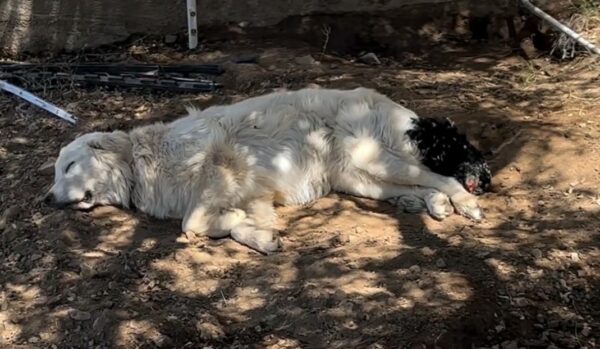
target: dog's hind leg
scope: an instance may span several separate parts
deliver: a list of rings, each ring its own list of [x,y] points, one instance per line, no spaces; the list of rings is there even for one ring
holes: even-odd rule
[[[192,232],[199,235],[204,235],[214,239],[223,238],[229,236],[232,228],[243,222],[246,218],[246,214],[243,210],[234,208],[221,210],[215,209],[209,209],[203,206],[199,206],[189,212],[184,218],[182,222],[182,232]]]
[[[265,254],[269,254],[279,250],[281,244],[276,232],[272,229],[272,225],[275,219],[275,214],[272,202],[264,200],[253,200],[245,208],[247,212],[239,208],[218,209],[210,209],[203,206],[196,207],[187,214],[182,223],[182,230],[185,232],[192,232],[196,234],[203,235],[213,238],[223,238],[229,236],[236,241]]]

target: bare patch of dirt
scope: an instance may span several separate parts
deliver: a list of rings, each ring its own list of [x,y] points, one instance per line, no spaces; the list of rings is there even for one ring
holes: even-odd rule
[[[541,59],[527,62],[509,52],[482,47],[441,46],[431,57],[407,55],[397,59],[381,57],[382,65],[370,66],[342,57],[327,56],[306,48],[284,48],[241,41],[216,44],[194,54],[161,47],[119,51],[128,59],[159,62],[202,62],[259,52],[258,63],[229,66],[222,93],[211,95],[176,95],[94,89],[50,90],[42,96],[73,111],[82,122],[74,129],[11,97],[0,95],[0,346],[59,348],[412,348],[592,348],[598,346],[600,253],[598,223],[600,207],[600,124],[597,113],[600,96],[598,64],[587,60],[558,65]],[[487,218],[477,225],[455,215],[440,223],[424,215],[406,215],[388,204],[335,194],[306,207],[279,208],[284,251],[274,256],[263,257],[229,240],[215,241],[204,239],[191,243],[179,235],[179,222],[154,220],[138,213],[103,207],[88,213],[50,210],[39,201],[52,182],[52,173],[43,166],[80,132],[131,127],[160,120],[169,121],[181,115],[187,102],[204,106],[232,101],[282,88],[296,89],[311,84],[334,88],[373,87],[424,116],[449,116],[487,153],[494,172],[494,191],[481,199]],[[296,60],[312,53],[314,60]]]

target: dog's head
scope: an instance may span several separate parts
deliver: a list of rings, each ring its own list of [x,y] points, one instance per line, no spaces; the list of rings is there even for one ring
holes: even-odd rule
[[[472,149],[467,150],[468,159],[457,166],[453,176],[471,193],[476,195],[480,195],[490,190],[491,182],[491,172],[488,165],[480,151],[471,145]]]
[[[132,179],[131,160],[131,143],[127,134],[119,131],[109,133],[99,132],[89,133],[77,138],[61,150],[55,164],[55,173],[54,184],[45,197],[44,202],[52,207],[63,208],[68,207],[81,210],[86,210],[98,205],[116,205],[128,207],[129,203]]]
[[[491,172],[482,152],[469,142],[466,136],[460,132],[449,119],[420,118],[414,120],[414,127],[406,133],[417,146],[421,155],[423,163],[433,171],[442,175],[454,177],[471,193],[479,195],[489,190],[492,178]]]

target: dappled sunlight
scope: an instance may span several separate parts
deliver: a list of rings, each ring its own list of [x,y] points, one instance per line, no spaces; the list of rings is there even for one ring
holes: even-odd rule
[[[155,261],[150,265],[153,269],[160,274],[168,275],[170,280],[167,287],[170,291],[177,292],[183,295],[194,297],[195,296],[206,296],[218,291],[223,281],[215,277],[220,275],[225,276],[227,271],[237,263],[234,258],[215,258],[215,255],[206,251],[199,251],[194,247],[190,247],[180,249],[167,258]]]
[[[0,345],[10,345],[16,341],[21,336],[22,332],[22,326],[12,321],[15,317],[15,314],[9,310],[0,310],[0,323],[2,326],[2,331],[0,331]]]
[[[446,58],[446,48],[441,46],[435,62],[407,58],[401,62],[385,61],[379,68],[347,62],[321,62],[316,73],[289,65],[289,57],[299,53],[285,49],[281,59],[286,68],[267,68],[256,82],[213,95],[142,94],[138,91],[77,89],[56,100],[75,109],[83,122],[73,130],[48,117],[33,113],[28,118],[12,110],[13,100],[6,99],[9,112],[0,114],[4,138],[0,137],[1,214],[16,205],[17,209],[0,232],[0,346],[87,347],[155,347],[371,348],[422,347],[443,348],[594,347],[597,326],[599,238],[597,224],[600,211],[598,148],[600,125],[595,119],[596,75],[584,79],[557,64],[541,61],[533,67],[516,55],[474,52],[472,56],[454,49]],[[190,102],[203,106],[239,100],[284,86],[291,90],[316,81],[327,87],[373,87],[423,116],[450,117],[485,153],[493,168],[494,190],[479,199],[487,217],[477,224],[455,214],[440,222],[424,214],[409,214],[387,203],[334,194],[303,207],[277,208],[284,251],[266,257],[228,239],[214,240],[198,236],[195,242],[182,235],[178,220],[155,220],[139,212],[101,207],[88,212],[56,211],[41,205],[39,198],[53,179],[38,169],[78,132],[124,128],[176,118]],[[205,51],[215,57],[226,57],[250,49],[235,41],[228,50],[217,54],[209,42]],[[379,150],[366,138],[355,147],[366,162]],[[190,55],[177,51],[177,62],[202,60],[203,50]],[[305,140],[319,147],[320,133],[309,134]],[[272,160],[286,167],[284,156]]]
[[[259,288],[253,287],[237,287],[229,294],[223,294],[223,299],[217,304],[216,308],[229,318],[234,319],[239,322],[252,319],[249,315],[251,311],[260,309],[269,303],[268,295],[262,293]]]
[[[136,343],[137,342],[142,343],[148,340],[155,345],[162,346],[166,344],[164,336],[162,336],[156,327],[151,321],[139,320],[126,320],[119,324],[116,329],[115,339],[112,345],[121,346],[128,346],[131,342]]]
[[[508,263],[503,261],[496,258],[489,258],[485,260],[486,264],[492,268],[498,278],[503,281],[509,281],[514,278],[517,274],[516,268]]]

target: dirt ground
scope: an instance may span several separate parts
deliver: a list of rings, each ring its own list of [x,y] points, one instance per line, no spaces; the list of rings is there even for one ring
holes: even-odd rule
[[[239,41],[207,45],[199,54],[136,42],[113,54],[104,50],[96,56],[71,56],[66,59],[119,59],[159,62],[206,62],[259,53],[258,64],[231,65],[222,80],[226,86],[219,93],[207,95],[155,93],[146,91],[67,88],[47,91],[41,95],[78,115],[81,124],[73,128],[15,98],[0,94],[0,348],[288,348],[594,348],[600,345],[600,230],[600,118],[600,64],[588,58],[561,64],[542,58],[527,61],[510,50],[481,44],[439,46],[435,53],[382,58],[382,65],[373,66],[353,61],[349,57],[321,56],[318,49]],[[306,207],[279,208],[283,253],[264,257],[230,240],[188,239],[180,234],[178,221],[158,221],[139,213],[101,207],[88,213],[50,210],[40,200],[52,182],[52,162],[60,148],[82,132],[130,127],[181,116],[187,103],[203,106],[233,101],[283,88],[296,89],[312,84],[334,88],[373,87],[424,116],[450,116],[486,154],[493,170],[494,191],[480,198],[487,219],[477,224],[455,215],[439,223],[424,214],[407,214],[390,204],[335,194]]]

